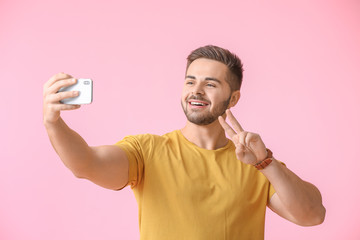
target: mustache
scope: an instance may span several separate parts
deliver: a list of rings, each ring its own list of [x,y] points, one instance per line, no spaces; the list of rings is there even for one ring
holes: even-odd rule
[[[188,101],[192,99],[195,100],[203,101],[209,103],[211,102],[209,100],[198,95],[193,95],[189,96],[186,100]]]
[[[187,100],[188,101],[192,99],[194,100],[198,100],[203,101],[209,103],[210,101],[209,100],[202,97],[198,95],[192,95],[188,97]]]

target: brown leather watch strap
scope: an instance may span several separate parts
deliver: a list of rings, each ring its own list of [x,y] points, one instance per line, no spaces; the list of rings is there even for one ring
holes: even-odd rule
[[[261,170],[267,167],[272,161],[273,154],[271,150],[267,148],[266,147],[267,153],[268,153],[266,158],[263,160],[259,162],[254,165],[258,170]]]

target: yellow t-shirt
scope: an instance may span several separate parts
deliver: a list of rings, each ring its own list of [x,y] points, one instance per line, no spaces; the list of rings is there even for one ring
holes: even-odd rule
[[[264,175],[252,166],[243,163],[236,158],[234,144],[230,140],[225,147],[215,150],[207,150],[199,147],[187,140],[180,131],[176,130],[162,136],[148,134],[132,136],[128,136],[116,144],[124,150],[129,160],[129,181],[138,203],[139,215],[140,240],[240,240],[264,239],[265,212],[267,203],[275,190]]]

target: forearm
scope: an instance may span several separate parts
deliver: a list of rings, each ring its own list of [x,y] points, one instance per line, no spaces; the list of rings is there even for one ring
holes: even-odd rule
[[[267,167],[261,171],[268,179],[274,187],[279,198],[285,208],[296,221],[299,225],[313,225],[321,223],[325,216],[325,209],[322,204],[322,199],[321,194],[317,188],[310,183],[304,181],[278,161],[274,161]]]
[[[61,159],[64,164],[73,172],[76,177],[82,177],[89,167],[94,156],[92,149],[88,145],[82,137],[77,133],[68,127],[64,121],[60,118],[56,123],[48,124],[44,123],[46,129],[50,140],[53,147]]]

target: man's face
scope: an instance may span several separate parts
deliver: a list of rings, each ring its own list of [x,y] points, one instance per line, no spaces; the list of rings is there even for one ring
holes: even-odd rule
[[[229,104],[231,97],[231,92],[230,87],[226,79],[228,75],[228,69],[226,65],[218,61],[202,58],[200,58],[192,62],[188,68],[182,93],[181,104],[188,121],[198,125],[207,125],[217,120],[218,116],[223,115]]]

